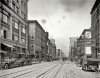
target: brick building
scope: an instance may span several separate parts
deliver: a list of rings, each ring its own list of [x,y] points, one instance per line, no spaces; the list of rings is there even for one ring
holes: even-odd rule
[[[95,41],[95,45],[96,46],[92,47],[92,54],[94,58],[100,58],[100,0],[96,0],[92,8],[90,14],[91,12],[91,29],[92,39],[96,40]]]
[[[0,49],[2,52],[6,52],[6,54],[12,57],[16,57],[18,56],[20,58],[25,55],[26,57],[27,49],[27,41],[28,43],[27,38],[28,34],[26,33],[28,32],[27,29],[28,26],[27,21],[27,6],[28,0],[0,0],[0,33],[3,33],[1,34],[0,35]]]
[[[75,55],[74,54],[76,53],[75,48],[75,44],[77,41],[78,37],[71,37],[70,40],[69,53],[69,58],[70,60],[74,60]]]
[[[27,21],[29,22],[29,50],[30,54],[34,55],[32,56],[39,60],[46,60],[47,52],[47,44],[48,36],[48,32],[45,32],[45,31],[42,27],[37,20],[31,20]]]
[[[86,47],[90,47],[90,50],[92,45],[93,47],[91,39],[91,33],[90,29],[84,29],[82,33],[78,39],[77,40],[77,56],[79,59],[86,54]],[[87,55],[91,57],[91,53],[90,53]]]

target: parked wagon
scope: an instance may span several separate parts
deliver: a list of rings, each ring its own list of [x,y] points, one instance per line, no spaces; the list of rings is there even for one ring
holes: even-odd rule
[[[86,58],[84,62],[83,60],[82,69],[86,71],[89,70],[100,71],[100,59],[94,58]]]

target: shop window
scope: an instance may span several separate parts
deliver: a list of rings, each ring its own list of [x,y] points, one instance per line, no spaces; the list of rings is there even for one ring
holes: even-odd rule
[[[8,31],[4,30],[4,39],[8,38],[7,37],[7,32]]]

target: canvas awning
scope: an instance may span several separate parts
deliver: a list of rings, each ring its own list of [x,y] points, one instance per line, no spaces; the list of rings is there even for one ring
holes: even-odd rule
[[[0,50],[0,53],[7,53],[4,51]]]
[[[14,46],[4,43],[2,43],[2,44],[11,48],[14,48]]]
[[[25,55],[27,53],[19,53],[17,54]]]

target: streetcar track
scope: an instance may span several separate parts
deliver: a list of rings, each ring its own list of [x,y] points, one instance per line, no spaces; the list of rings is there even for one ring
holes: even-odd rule
[[[51,71],[55,68],[54,67],[50,69],[36,77],[37,78],[42,77],[40,76],[44,75],[42,78],[46,77],[44,76],[46,75]],[[63,66],[62,64],[60,68],[59,69],[58,71],[57,69],[57,72],[54,76],[53,78],[57,77],[56,76],[59,72]]]
[[[29,70],[35,67],[28,68],[23,70],[17,71],[18,72],[8,73],[8,74],[2,75],[0,77],[8,76],[8,75],[10,75],[28,70]],[[42,66],[40,66],[41,68],[48,65],[42,65]],[[34,69],[35,71],[36,69]],[[49,66],[49,65],[48,66]],[[37,66],[36,66],[37,67]]]
[[[18,75],[12,78],[16,78],[24,75],[32,72],[35,70],[38,70],[44,67],[40,67],[40,68],[35,69],[25,73]],[[46,67],[49,66],[51,65],[46,65]],[[55,65],[54,67],[58,65],[59,64]]]
[[[56,67],[57,65],[53,67],[44,72],[35,78],[38,78],[47,73]]]
[[[64,64],[62,65],[61,66],[54,76],[52,77],[55,78],[56,78],[57,74],[59,73],[62,68]]]

